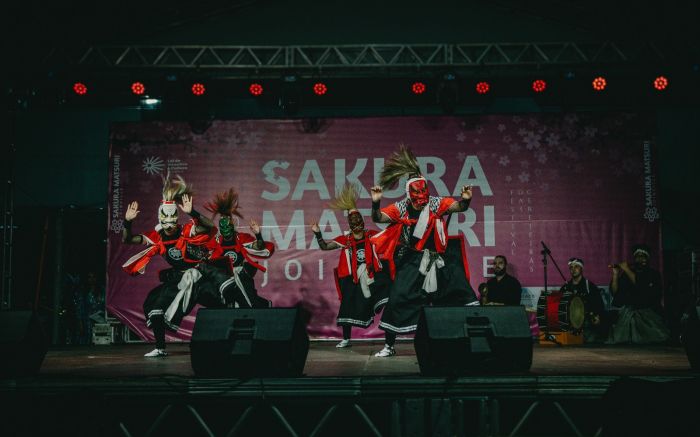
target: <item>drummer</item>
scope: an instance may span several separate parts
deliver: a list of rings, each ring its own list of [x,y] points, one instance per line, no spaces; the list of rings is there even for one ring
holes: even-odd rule
[[[600,290],[597,286],[583,276],[584,263],[582,259],[577,257],[571,257],[568,262],[571,278],[562,288],[562,293],[564,296],[571,295],[577,295],[583,300],[584,304],[585,317],[583,327],[584,342],[588,343],[603,342],[607,339],[609,327],[607,313],[605,312]]]
[[[518,280],[506,272],[508,263],[505,255],[498,255],[494,258],[493,269],[494,277],[488,280],[486,284],[486,294],[487,304],[492,305],[520,305],[521,301],[522,286]]]

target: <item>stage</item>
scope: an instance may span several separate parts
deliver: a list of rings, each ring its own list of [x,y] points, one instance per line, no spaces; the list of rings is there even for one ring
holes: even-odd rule
[[[662,429],[674,435],[684,434],[690,425],[681,416],[694,401],[680,401],[687,394],[697,394],[698,376],[691,371],[683,348],[670,346],[566,346],[534,345],[533,363],[529,372],[513,374],[478,374],[455,377],[421,377],[412,341],[398,341],[394,358],[377,358],[372,355],[383,347],[381,341],[355,341],[350,349],[336,349],[334,341],[312,341],[302,378],[203,379],[195,377],[190,364],[189,344],[169,344],[167,358],[149,360],[142,355],[153,347],[147,343],[49,349],[37,377],[0,381],[0,391],[5,408],[4,435],[28,435],[59,431],[88,435],[242,435],[598,435],[606,421],[610,425],[611,386],[626,385],[627,404],[635,404],[635,419],[639,429]],[[645,399],[654,401],[652,428],[641,428],[649,419],[645,414]],[[621,404],[615,414],[614,427],[625,420],[626,411]],[[643,393],[630,399],[629,393]],[[664,417],[667,411],[676,416]]]

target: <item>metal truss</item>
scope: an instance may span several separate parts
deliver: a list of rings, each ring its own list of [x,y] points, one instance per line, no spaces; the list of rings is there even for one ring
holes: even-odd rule
[[[0,399],[5,407],[6,418],[0,426],[3,435],[40,435],[65,431],[77,435],[159,436],[164,435],[244,436],[250,435],[319,436],[367,435],[392,437],[427,435],[475,436],[600,436],[614,413],[603,399],[610,386],[618,377],[536,377],[523,375],[506,377],[424,378],[417,377],[256,379],[186,379],[169,376],[130,380],[36,381],[5,381],[0,383]],[[649,377],[649,381],[668,382],[677,390],[681,382],[692,392],[694,378]],[[621,399],[628,400],[635,392],[628,392]],[[667,396],[676,396],[680,393],[667,392]],[[668,417],[658,417],[665,424]]]
[[[369,402],[365,399],[343,399],[330,402],[318,400],[304,403],[306,419],[300,420],[298,411],[290,407],[300,401],[272,399],[235,406],[230,399],[216,401],[226,410],[226,417],[207,417],[208,404],[194,400],[159,403],[157,413],[144,423],[142,413],[125,413],[123,406],[113,402],[100,413],[104,421],[99,428],[101,432],[124,437],[166,435],[173,429],[185,430],[196,435],[217,436],[240,436],[251,435],[251,429],[260,435],[283,435],[291,437],[333,435],[348,435],[349,422],[355,422],[353,431],[361,435],[396,437],[410,435],[499,436],[525,436],[533,434],[533,429],[526,430],[525,425],[531,418],[534,410],[552,407],[561,420],[548,420],[546,434],[564,436],[597,436],[601,434],[600,423],[581,423],[577,426],[574,419],[564,409],[568,399],[528,401],[516,407],[508,403],[508,399],[485,396],[472,396],[456,398],[427,398],[387,399]],[[503,419],[503,408],[525,411],[516,425]],[[570,404],[569,409],[585,406],[587,411],[597,411],[598,399],[590,399],[585,403]],[[544,433],[541,423],[534,423],[534,429]],[[378,416],[376,409],[383,411]]]
[[[159,69],[225,72],[229,76],[245,77],[252,72],[259,74],[289,70],[300,72],[337,72],[351,75],[371,71],[406,70],[441,68],[468,68],[578,65],[625,64],[635,65],[665,62],[672,62],[678,55],[669,48],[650,42],[605,42],[575,42],[428,44],[389,44],[286,46],[198,45],[131,45],[78,47],[52,50],[43,57],[41,63],[46,65],[99,70]]]

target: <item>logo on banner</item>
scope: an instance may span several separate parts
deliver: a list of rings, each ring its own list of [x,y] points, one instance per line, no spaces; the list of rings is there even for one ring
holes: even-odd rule
[[[152,156],[148,157],[142,161],[142,168],[145,173],[151,175],[160,174],[164,169],[164,161],[160,157]]]

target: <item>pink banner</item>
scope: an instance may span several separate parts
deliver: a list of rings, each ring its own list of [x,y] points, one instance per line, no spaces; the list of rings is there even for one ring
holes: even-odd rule
[[[157,271],[167,266],[162,259],[154,259],[143,276],[129,277],[120,266],[143,247],[120,243],[123,216],[128,202],[138,200],[140,212],[132,227],[137,234],[155,227],[162,186],[159,174],[168,168],[194,185],[194,205],[200,212],[214,195],[233,186],[238,190],[244,218],[239,227],[247,233],[247,220],[256,219],[262,226],[263,237],[277,246],[274,256],[266,261],[268,272],[255,276],[258,292],[279,307],[302,305],[313,314],[308,328],[310,336],[318,338],[341,336],[334,320],[339,306],[332,270],[338,263],[339,252],[319,250],[308,223],[318,220],[327,241],[348,229],[344,215],[328,208],[327,203],[346,181],[359,183],[364,188],[359,205],[371,229],[369,189],[377,178],[385,159],[403,143],[410,147],[419,160],[433,195],[458,197],[462,185],[474,185],[474,196],[469,211],[453,215],[449,225],[450,234],[465,236],[473,288],[491,274],[490,265],[495,254],[507,255],[510,272],[526,287],[542,287],[544,279],[540,249],[543,240],[567,276],[566,262],[572,255],[585,259],[585,275],[600,286],[609,284],[608,263],[628,259],[631,244],[645,242],[659,254],[660,243],[653,150],[648,131],[651,120],[638,114],[557,114],[552,115],[330,119],[318,121],[279,120],[215,121],[204,134],[194,134],[188,123],[162,122],[113,124],[110,147],[110,211],[108,255],[108,310],[144,339],[153,339],[145,325],[142,304],[148,292],[158,284]],[[189,340],[196,309],[169,340]],[[405,196],[402,185],[385,193],[382,207]],[[553,289],[563,284],[561,278],[550,262],[548,280]],[[353,337],[381,337],[375,323],[369,330],[354,330]],[[651,261],[658,266],[658,255]]]

